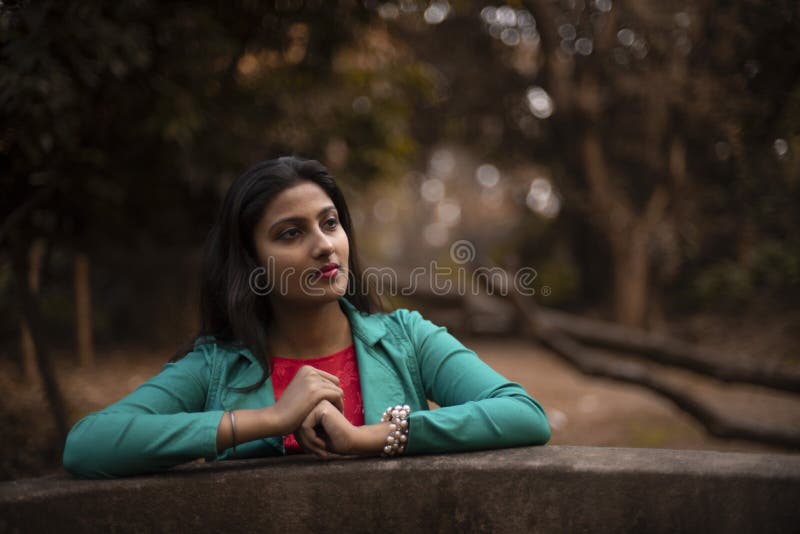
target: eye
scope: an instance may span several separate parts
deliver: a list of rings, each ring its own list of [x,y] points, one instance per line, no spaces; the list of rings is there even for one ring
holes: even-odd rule
[[[298,229],[294,228],[290,228],[280,234],[278,238],[281,240],[289,240],[293,239],[298,236],[299,236],[300,233]]]
[[[338,226],[338,221],[336,217],[330,217],[324,222],[324,226],[331,230],[334,229]]]

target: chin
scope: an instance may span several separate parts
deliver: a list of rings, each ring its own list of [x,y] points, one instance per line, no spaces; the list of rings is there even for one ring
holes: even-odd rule
[[[324,287],[324,294],[322,291],[304,292],[299,292],[298,294],[285,297],[286,302],[287,301],[301,302],[307,304],[323,304],[339,300],[341,298],[346,295],[346,287]]]

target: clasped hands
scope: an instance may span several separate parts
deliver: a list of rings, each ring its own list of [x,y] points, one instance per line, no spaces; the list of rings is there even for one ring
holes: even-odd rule
[[[351,424],[343,414],[343,391],[340,386],[339,379],[334,375],[310,366],[302,366],[274,406],[286,429],[293,432],[298,442],[306,451],[326,459],[333,454],[367,454],[380,451],[388,431],[383,425],[373,425],[358,427]]]

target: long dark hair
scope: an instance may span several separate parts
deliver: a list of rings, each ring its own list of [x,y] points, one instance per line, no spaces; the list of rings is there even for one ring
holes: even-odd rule
[[[381,306],[368,287],[362,287],[363,272],[360,265],[350,214],[345,199],[334,178],[320,162],[291,156],[287,156],[257,163],[237,178],[227,192],[221,210],[205,244],[201,280],[201,328],[194,346],[198,343],[212,342],[233,348],[242,347],[248,348],[262,367],[262,375],[258,382],[241,390],[249,391],[260,387],[270,375],[268,329],[274,318],[267,298],[251,288],[250,275],[259,267],[253,241],[253,231],[271,200],[281,192],[304,181],[315,183],[325,191],[332,201],[338,213],[340,223],[349,240],[349,249],[347,298],[358,310],[368,313],[380,310]],[[186,355],[193,347],[185,347],[173,357],[174,361]]]

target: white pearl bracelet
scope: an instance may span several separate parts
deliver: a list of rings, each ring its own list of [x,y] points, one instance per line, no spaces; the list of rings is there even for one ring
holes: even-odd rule
[[[407,417],[411,412],[411,408],[407,405],[397,405],[393,407],[388,407],[381,417],[381,422],[390,422],[389,431],[383,451],[382,456],[396,456],[402,454],[405,450],[408,437],[408,422]]]

